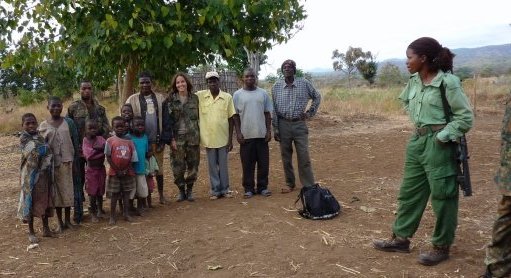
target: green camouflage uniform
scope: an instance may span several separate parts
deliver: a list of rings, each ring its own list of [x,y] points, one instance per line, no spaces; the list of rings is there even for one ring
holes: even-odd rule
[[[94,104],[91,110],[89,111],[84,101],[80,99],[71,103],[68,109],[67,117],[72,118],[78,130],[79,138],[82,139],[85,137],[85,122],[89,119],[94,119],[98,122],[98,127],[99,135],[103,136],[106,139],[110,130],[110,128],[105,108],[99,104],[97,100],[93,100]],[[81,145],[81,139],[80,142]]]
[[[183,105],[180,100],[178,94],[171,93],[167,102],[170,119],[172,133],[177,145],[177,150],[171,152],[172,167],[174,178],[174,182],[180,189],[184,189],[185,184],[190,190],[197,179],[198,170],[200,159],[200,148],[199,119],[199,102],[197,95],[189,93],[187,102]],[[186,134],[179,134],[179,123],[180,119],[184,119],[184,124],[187,130]],[[187,177],[184,176],[187,171]]]
[[[501,147],[501,155],[500,166],[495,177],[495,181],[499,189],[502,194],[502,198],[498,206],[498,214],[493,227],[492,240],[487,249],[487,254],[485,262],[494,277],[509,277],[511,274],[511,223],[510,219],[511,211],[511,126],[511,95],[507,101],[502,130],[501,135],[502,140]]]
[[[78,137],[77,140],[78,147],[77,158],[74,160],[73,165],[74,169],[77,174],[75,185],[75,194],[74,217],[75,222],[80,223],[83,215],[83,210],[82,203],[84,200],[84,195],[83,190],[85,178],[85,166],[86,162],[81,152],[83,139],[85,136],[85,124],[88,119],[95,119],[98,124],[98,133],[105,138],[107,138],[110,130],[110,128],[105,108],[99,104],[97,100],[93,99],[94,105],[88,111],[87,106],[83,100],[79,99],[72,102],[68,108],[67,117],[72,120],[76,128]]]

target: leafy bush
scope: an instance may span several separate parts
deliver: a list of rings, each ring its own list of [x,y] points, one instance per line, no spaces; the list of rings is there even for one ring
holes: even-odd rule
[[[46,94],[45,94],[41,92],[36,92],[23,89],[19,89],[18,94],[18,100],[21,106],[26,106],[41,102],[42,100],[43,102],[46,98]]]

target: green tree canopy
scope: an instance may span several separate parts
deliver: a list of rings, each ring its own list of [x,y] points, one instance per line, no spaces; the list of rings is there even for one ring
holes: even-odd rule
[[[228,61],[235,58],[236,51],[245,48],[252,51],[264,52],[272,47],[272,43],[280,43],[288,40],[300,21],[306,17],[304,9],[298,0],[178,0],[174,1],[162,0],[101,0],[95,1],[81,0],[5,0],[6,7],[0,9],[1,27],[0,35],[4,44],[13,44],[12,32],[19,32],[24,36],[15,44],[15,49],[6,59],[3,66],[21,68],[67,53],[68,65],[77,69],[82,76],[110,79],[117,74],[125,77],[122,101],[133,92],[132,86],[138,71],[142,69],[151,71],[156,79],[167,81],[175,71],[184,70],[190,66],[211,63],[218,54]]]
[[[365,52],[359,47],[355,48],[350,46],[346,52],[342,53],[337,49],[333,51],[332,55],[333,65],[333,69],[336,71],[341,71],[347,74],[348,80],[348,86],[351,86],[351,77],[356,71],[358,69],[366,80],[368,80],[371,85],[374,80],[376,73],[377,65],[374,61],[373,62],[374,58],[370,51]]]

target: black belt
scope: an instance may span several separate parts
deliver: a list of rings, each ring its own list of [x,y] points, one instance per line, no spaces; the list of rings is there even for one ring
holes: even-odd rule
[[[421,128],[417,128],[416,130],[416,134],[420,136],[423,136],[429,134],[430,132],[432,133],[440,130],[444,128],[447,125],[429,125]]]
[[[290,122],[294,122],[303,121],[303,119],[299,118],[295,118],[289,119],[281,116],[277,116],[278,119],[281,120],[287,121]]]

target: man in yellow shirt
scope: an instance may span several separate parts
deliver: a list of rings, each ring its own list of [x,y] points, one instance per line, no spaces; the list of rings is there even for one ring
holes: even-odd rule
[[[219,73],[214,72],[208,72],[205,76],[209,89],[200,91],[196,93],[199,98],[199,124],[201,145],[206,148],[211,189],[210,194],[210,199],[214,200],[223,197],[231,198],[232,196],[229,186],[228,165],[228,154],[232,149],[233,117],[235,111],[232,96],[229,94],[220,90]]]

